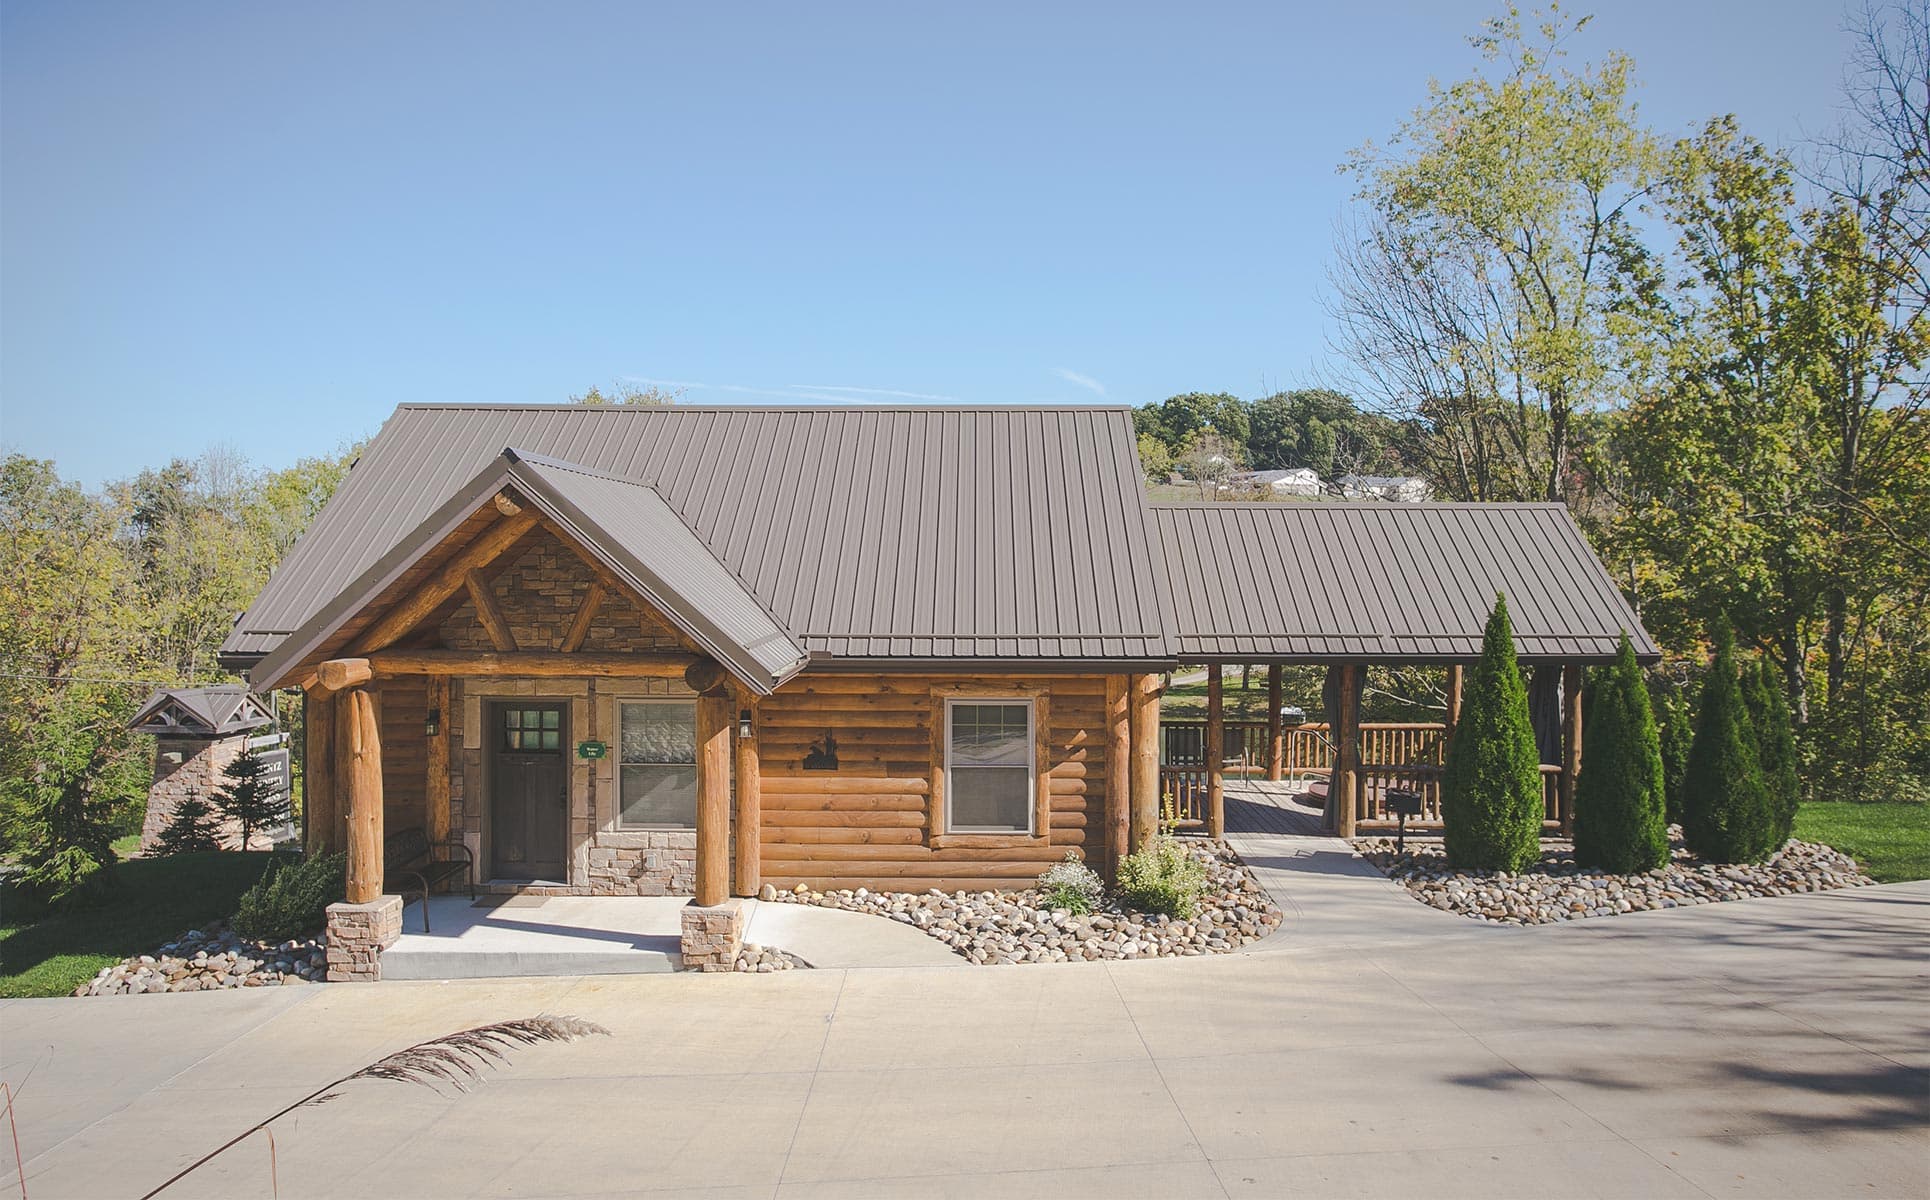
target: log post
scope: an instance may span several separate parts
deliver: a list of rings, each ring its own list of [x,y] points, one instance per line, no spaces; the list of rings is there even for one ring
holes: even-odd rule
[[[335,733],[338,705],[333,694],[315,687],[304,694],[303,810],[305,833],[304,844],[308,855],[319,855],[335,852],[341,848],[343,826],[336,755]]]
[[[706,908],[721,904],[728,898],[730,878],[730,775],[731,701],[728,696],[700,696],[696,706],[697,765],[695,903]]]
[[[1208,778],[1208,807],[1207,820],[1209,836],[1221,840],[1225,833],[1224,806],[1224,766],[1223,667],[1216,663],[1207,667],[1207,712],[1204,736],[1204,749]]]
[[[1562,836],[1573,836],[1575,789],[1581,767],[1583,722],[1582,699],[1582,668],[1575,664],[1565,664],[1562,676],[1563,700],[1563,742],[1562,765],[1558,790]]]
[[[1130,676],[1110,675],[1106,677],[1105,704],[1107,741],[1104,842],[1105,860],[1115,879],[1121,862],[1130,850],[1130,811],[1132,750],[1129,712]]]
[[[1446,703],[1446,714],[1440,748],[1440,760],[1444,765],[1448,749],[1460,720],[1461,715],[1464,681],[1464,667],[1457,663],[1449,666],[1447,670]]]
[[[374,698],[366,688],[357,687],[345,693],[347,736],[336,739],[345,759],[341,773],[347,784],[347,871],[346,898],[349,904],[371,904],[383,894],[383,783],[379,721]]]
[[[1337,835],[1350,839],[1355,833],[1357,816],[1360,808],[1359,738],[1358,701],[1362,667],[1351,663],[1341,665],[1339,674],[1338,719],[1335,741],[1335,765],[1330,791],[1335,805],[1335,824]]]
[[[1277,662],[1268,666],[1268,753],[1266,778],[1270,781],[1281,781],[1284,773],[1284,734],[1280,710],[1283,702],[1283,666]]]
[[[435,714],[438,725],[437,733],[426,736],[426,829],[432,843],[441,843],[449,838],[451,831],[450,758],[451,683],[448,677],[432,677],[428,683],[428,709]]]
[[[752,715],[753,736],[736,738],[735,894],[754,897],[761,887],[761,763],[757,733],[758,707],[755,699],[746,697],[744,706]]]
[[[1132,752],[1131,783],[1130,848],[1135,851],[1146,848],[1157,836],[1160,816],[1159,720],[1161,691],[1157,676],[1149,674],[1131,676],[1130,731]]]

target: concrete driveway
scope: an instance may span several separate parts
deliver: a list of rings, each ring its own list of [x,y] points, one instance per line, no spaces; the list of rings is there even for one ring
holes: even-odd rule
[[[0,1003],[0,1070],[16,1090],[29,1196],[136,1196],[281,1105],[392,1050],[479,1023],[553,1011],[603,1023],[613,1037],[526,1049],[468,1094],[365,1080],[274,1125],[280,1196],[572,1196],[665,1193],[726,1197],[1623,1196],[1922,1196],[1930,1193],[1930,883],[1629,916],[1494,935],[1450,922],[1425,940],[1191,960],[960,970],[823,970],[748,977],[675,975],[344,986]],[[166,1195],[269,1196],[271,1147],[259,1136],[223,1154]]]

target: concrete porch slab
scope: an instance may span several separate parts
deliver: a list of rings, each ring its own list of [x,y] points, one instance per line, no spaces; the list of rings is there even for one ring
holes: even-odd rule
[[[429,898],[430,933],[422,932],[423,910],[419,900],[405,907],[402,937],[380,956],[384,980],[451,979],[671,972],[680,968],[679,920],[688,899],[679,897],[515,897],[513,903],[486,896],[474,902],[461,895],[440,895]]]

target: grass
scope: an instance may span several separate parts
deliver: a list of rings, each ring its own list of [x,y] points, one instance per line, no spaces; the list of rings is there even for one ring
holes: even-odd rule
[[[1241,689],[1241,666],[1230,666],[1225,669],[1223,685],[1223,713],[1226,720],[1266,720],[1268,694],[1265,667],[1255,670],[1251,688]],[[1203,668],[1193,668],[1182,672],[1164,694],[1161,701],[1162,715],[1169,719],[1204,719],[1206,711],[1206,682]]]
[[[64,996],[107,966],[131,955],[149,952],[179,933],[232,915],[240,895],[259,879],[272,855],[268,853],[211,852],[120,862],[112,890],[92,905],[41,911],[9,888],[0,889],[0,997]]]
[[[1800,840],[1825,843],[1855,858],[1870,876],[1884,883],[1930,878],[1930,804],[1885,802],[1877,803],[1808,803],[1800,806],[1795,823],[1795,836]]]

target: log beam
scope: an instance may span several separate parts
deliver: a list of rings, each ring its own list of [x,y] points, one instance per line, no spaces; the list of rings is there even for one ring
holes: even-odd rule
[[[348,736],[337,738],[337,745],[345,751],[342,775],[347,784],[347,869],[346,900],[352,904],[370,904],[383,894],[383,788],[379,716],[374,698],[367,689],[357,687],[344,695]]]
[[[1135,851],[1148,847],[1157,835],[1160,817],[1159,728],[1161,688],[1156,674],[1132,675],[1129,719],[1132,757],[1131,786],[1130,847]]]
[[[522,510],[521,506],[505,492],[499,491],[493,496],[493,503],[498,512],[507,517],[517,516]]]
[[[514,653],[450,650],[422,650],[418,651],[386,651],[371,655],[367,661],[376,680],[415,675],[446,676],[508,676],[630,678],[679,678],[697,658],[685,653],[567,653],[544,651],[522,651]]]
[[[365,658],[344,658],[324,661],[317,670],[317,687],[324,692],[339,692],[367,684],[374,677],[370,661]]]
[[[1217,663],[1207,667],[1207,709],[1203,751],[1208,774],[1208,805],[1207,820],[1209,836],[1221,840],[1225,833],[1224,801],[1224,770],[1225,748],[1223,705],[1223,667]],[[1278,720],[1276,708],[1274,720]]]
[[[572,653],[579,651],[585,642],[606,597],[606,588],[600,580],[593,580],[589,585],[570,628],[567,632],[560,647],[561,652]]]
[[[1582,668],[1574,663],[1563,666],[1562,681],[1563,728],[1562,765],[1558,789],[1560,812],[1560,825],[1563,836],[1573,836],[1574,804],[1582,756],[1583,713],[1582,706]]]
[[[358,651],[372,653],[392,645],[462,589],[468,572],[487,566],[537,525],[538,517],[534,511],[525,511],[495,522],[440,568],[414,592],[369,628],[357,642]]]
[[[343,821],[340,802],[335,740],[337,701],[333,694],[318,688],[305,693],[304,700],[303,808],[306,852],[311,856],[332,853],[341,848]]]
[[[478,567],[465,572],[464,584],[478,617],[495,650],[499,652],[515,652],[518,648],[514,635],[491,586],[482,576]]]
[[[1355,835],[1357,817],[1361,806],[1359,762],[1359,700],[1362,669],[1360,665],[1349,663],[1339,667],[1338,718],[1335,741],[1335,764],[1330,792],[1335,804],[1335,825],[1337,834],[1347,839]]]
[[[1283,666],[1277,662],[1268,666],[1268,732],[1267,771],[1266,776],[1269,781],[1280,781],[1284,774],[1284,734],[1281,712],[1283,700]]]
[[[692,691],[700,695],[723,695],[729,681],[728,673],[722,665],[711,659],[699,657],[684,670],[685,683]]]
[[[761,848],[762,826],[761,765],[757,728],[758,706],[754,698],[746,698],[745,706],[752,714],[753,736],[736,738],[736,761],[735,893],[742,896],[756,896],[762,884]]]
[[[1130,810],[1132,754],[1129,709],[1129,676],[1109,675],[1106,679],[1105,706],[1106,735],[1105,818],[1104,846],[1106,862],[1115,879],[1120,863],[1130,851]]]

